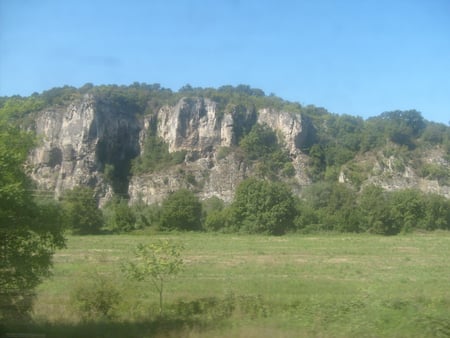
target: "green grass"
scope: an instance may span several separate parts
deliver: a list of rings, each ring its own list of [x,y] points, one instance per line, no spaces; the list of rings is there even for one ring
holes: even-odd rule
[[[450,337],[450,233],[440,232],[389,237],[366,235],[292,235],[280,237],[194,233],[143,235],[116,235],[69,237],[67,248],[55,254],[54,276],[40,285],[33,313],[34,324],[30,326],[11,326],[13,330],[44,332],[49,337],[286,337]],[[174,279],[167,283],[165,296],[166,316],[158,319],[158,296],[150,284],[128,281],[121,272],[120,265],[131,257],[133,248],[139,243],[144,243],[161,238],[170,238],[183,243],[184,271]],[[116,310],[115,319],[82,322],[71,303],[70,292],[86,275],[94,270],[109,277],[121,291],[122,299]],[[229,304],[233,310],[227,314],[225,310]]]

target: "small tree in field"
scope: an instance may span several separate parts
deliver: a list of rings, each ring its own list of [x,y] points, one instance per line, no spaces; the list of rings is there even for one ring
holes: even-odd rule
[[[163,312],[163,294],[165,283],[180,271],[183,264],[183,261],[181,255],[182,246],[181,245],[168,240],[161,240],[155,243],[145,245],[140,243],[135,250],[135,260],[127,263],[124,267],[125,271],[130,278],[135,280],[142,281],[146,280],[150,281],[159,294],[159,308],[160,316]]]

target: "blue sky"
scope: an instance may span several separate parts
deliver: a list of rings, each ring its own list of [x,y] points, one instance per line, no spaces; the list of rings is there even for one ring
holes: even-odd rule
[[[224,0],[129,0],[125,1],[105,0],[0,0],[0,95],[26,95],[66,84],[78,87],[88,82],[96,84],[130,84],[134,82],[158,83],[175,91],[189,82],[192,86],[215,87],[226,85],[247,84],[292,101],[324,107],[332,112],[367,117],[397,109],[418,109],[428,121],[450,122],[450,0],[312,0],[308,1]]]

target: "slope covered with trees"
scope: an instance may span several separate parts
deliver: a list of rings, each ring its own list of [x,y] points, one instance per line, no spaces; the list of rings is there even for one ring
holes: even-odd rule
[[[374,177],[374,166],[379,165],[380,175],[391,176],[412,171],[421,178],[435,181],[441,186],[450,186],[450,128],[445,125],[425,120],[417,110],[386,112],[366,120],[356,116],[332,114],[323,108],[290,102],[245,85],[210,88],[193,88],[188,84],[176,92],[156,84],[135,83],[129,86],[95,86],[87,84],[80,88],[68,87],[56,88],[28,97],[0,97],[0,113],[5,125],[27,127],[34,116],[45,108],[63,106],[81,99],[87,93],[94,95],[96,104],[117,108],[123,113],[132,116],[145,116],[152,124],[141,154],[133,159],[130,167],[124,166],[121,171],[107,163],[103,168],[104,177],[111,182],[113,187],[121,187],[113,200],[103,207],[103,218],[91,207],[96,201],[94,191],[84,190],[68,192],[61,202],[73,232],[78,233],[98,232],[102,225],[113,231],[127,231],[147,227],[183,230],[236,231],[256,233],[282,234],[286,232],[335,231],[393,234],[414,229],[450,229],[449,200],[437,194],[426,194],[413,189],[382,189]],[[156,133],[156,116],[161,107],[175,104],[182,98],[208,98],[217,104],[216,114],[218,119],[233,110],[237,122],[234,127],[237,140],[233,147],[219,149],[216,155],[219,160],[232,153],[250,166],[254,177],[241,183],[231,204],[226,205],[221,202],[199,201],[195,194],[201,187],[194,176],[186,174],[192,190],[175,192],[160,205],[128,204],[121,181],[132,176],[164,171],[185,161],[186,152],[169,152],[169,147]],[[308,121],[309,132],[299,145],[306,159],[305,167],[312,184],[294,192],[290,188],[294,185],[292,177],[295,173],[291,156],[277,133],[266,125],[257,123],[257,111],[264,108],[288,112]],[[85,219],[76,221],[76,205],[90,205]],[[441,154],[437,160],[428,156],[433,153]]]

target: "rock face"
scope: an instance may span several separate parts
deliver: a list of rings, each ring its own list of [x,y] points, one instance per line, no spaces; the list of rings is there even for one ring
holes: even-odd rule
[[[362,186],[373,185],[379,186],[388,191],[408,189],[418,189],[426,193],[435,193],[450,198],[450,186],[440,184],[437,180],[420,177],[414,169],[414,160],[408,159],[393,155],[387,156],[381,151],[374,153],[368,153],[364,154],[357,159],[357,164],[365,170],[361,170],[369,174],[365,177]],[[440,165],[448,168],[450,164],[446,159],[445,152],[443,149],[434,149],[420,158],[426,163]],[[349,180],[346,174],[346,166],[343,166],[342,170],[339,175],[338,181],[346,184]]]
[[[36,117],[34,128],[37,134],[42,136],[40,146],[33,151],[30,158],[31,162],[34,166],[33,177],[43,189],[54,190],[57,196],[64,190],[80,184],[96,184],[100,181],[96,171],[96,138],[92,135],[96,132],[93,127],[95,117],[93,100],[87,96],[82,102],[72,104],[66,109],[59,109],[44,111]]]
[[[163,172],[132,177],[129,187],[130,202],[133,203],[140,201],[148,204],[159,203],[171,192],[184,188],[195,191],[201,199],[205,199],[216,196],[227,202],[231,202],[234,195],[234,191],[239,183],[251,174],[251,171],[245,163],[233,154],[231,154],[220,160],[213,157],[209,158],[201,158],[195,161],[190,162],[186,162],[179,166],[170,168]]]
[[[166,171],[147,175],[136,176],[131,179],[128,191],[132,202],[140,200],[148,204],[160,202],[171,192],[183,188],[188,188],[196,191],[200,198],[205,199],[213,196],[217,196],[227,202],[231,201],[234,195],[234,190],[241,181],[252,174],[252,168],[235,154],[225,150],[237,145],[238,134],[243,125],[250,124],[257,122],[266,124],[281,134],[293,158],[294,167],[297,172],[297,178],[301,185],[309,182],[305,173],[304,158],[296,144],[304,131],[299,117],[288,113],[281,113],[279,117],[270,117],[279,113],[264,109],[258,112],[258,121],[252,112],[235,109],[230,112],[219,114],[216,103],[207,98],[183,98],[173,107],[166,106],[160,109],[157,116],[157,133],[169,146],[170,152],[183,150],[187,152],[186,159],[182,165],[170,168]],[[152,117],[145,117],[140,138],[142,143],[149,132]]]
[[[265,124],[269,126],[273,129],[281,133],[283,140],[291,154],[295,154],[299,153],[299,149],[301,145],[301,141],[303,137],[303,125],[300,119],[296,115],[286,112],[277,112],[271,109],[260,109],[258,116],[258,123]]]
[[[415,172],[410,163],[402,161],[399,159],[393,156],[386,157],[379,153],[376,161],[374,161],[372,171],[366,183],[377,185],[388,191],[416,188],[426,193],[433,193],[445,196],[446,198],[450,198],[450,187],[445,185],[440,185],[438,181],[423,178],[418,176]],[[450,164],[445,160],[443,151],[434,151],[423,159],[429,163],[438,163],[449,168]]]
[[[274,130],[289,152],[295,172],[295,176],[288,179],[291,187],[299,192],[302,186],[310,183],[306,170],[309,158],[301,150],[314,129],[308,120],[297,114],[266,109],[251,112],[239,106],[219,111],[217,103],[207,98],[183,98],[172,106],[163,106],[152,114],[140,116],[124,111],[106,99],[99,99],[89,94],[65,107],[50,108],[36,114],[32,128],[40,137],[40,144],[32,153],[29,159],[34,168],[32,174],[40,189],[51,191],[58,197],[66,190],[79,185],[88,185],[94,188],[102,203],[115,193],[129,197],[131,202],[142,201],[148,204],[161,202],[170,192],[183,188],[188,188],[194,191],[203,199],[216,196],[228,202],[232,200],[237,185],[244,179],[254,174],[251,166],[234,150],[240,136],[256,122],[267,125]],[[365,184],[374,183],[389,190],[411,187],[415,187],[427,192],[436,192],[450,198],[450,187],[440,186],[438,182],[419,178],[407,164],[402,164],[401,170],[395,167],[396,158],[384,158],[380,155],[375,160],[363,159],[368,167],[373,169]],[[170,152],[183,151],[186,155],[183,163],[171,167],[161,172],[132,176],[130,171],[132,160],[143,152],[145,139],[155,133],[165,141]],[[445,161],[443,155],[435,154],[426,161]],[[338,181],[344,182],[348,179],[342,171]]]
[[[120,112],[111,110],[108,105],[102,102],[97,102],[91,95],[86,95],[81,101],[72,103],[68,107],[46,110],[36,116],[33,128],[41,138],[40,145],[30,154],[30,161],[33,167],[32,177],[38,182],[39,188],[54,191],[57,197],[65,190],[70,189],[78,185],[87,185],[95,187],[101,198],[111,193],[111,187],[105,181],[102,173],[106,164],[123,163],[124,166],[139,153],[139,122]]]
[[[176,106],[172,107],[163,107],[158,114],[158,135],[164,139],[169,146],[169,152],[182,150],[186,150],[194,152],[204,152],[222,146],[231,146],[233,141],[233,119],[231,114],[226,114],[222,119],[217,117],[216,104],[212,101],[208,99],[192,99],[185,98],[180,100]]]

